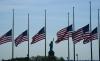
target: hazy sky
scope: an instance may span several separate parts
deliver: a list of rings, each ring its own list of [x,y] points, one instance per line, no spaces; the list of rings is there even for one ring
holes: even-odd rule
[[[0,0],[0,36],[1,36],[7,32],[8,30],[12,28],[12,10],[14,7],[15,11],[15,38],[25,30],[27,29],[27,14],[30,13],[30,43],[32,39],[32,36],[36,34],[44,25],[44,11],[46,8],[47,12],[47,54],[48,56],[49,46],[50,40],[51,42],[54,36],[55,40],[56,40],[57,37],[56,36],[56,32],[65,27],[67,27],[68,23],[67,13],[70,12],[70,24],[72,24],[72,8],[74,5],[75,9],[75,30],[84,26],[88,24],[89,22],[89,2],[90,0]],[[82,41],[76,44],[76,53],[80,54],[79,55],[79,59],[90,59],[90,43],[84,45],[82,42],[84,41]],[[54,46],[55,56],[62,57],[66,59],[67,59],[66,57],[68,56],[67,49],[67,40],[65,40],[58,44],[55,44],[54,42]],[[39,55],[44,56],[44,40],[41,41],[34,44],[30,45],[30,57]],[[11,58],[12,46],[11,42],[10,42],[8,43],[7,43],[0,45],[0,60],[3,59],[7,59]],[[91,0],[92,3],[92,29],[94,29],[97,25],[97,9],[100,8],[100,0]],[[26,57],[27,55],[27,42],[24,42],[17,47],[15,47],[14,52],[14,57]],[[98,40],[94,40],[93,43],[93,59],[97,59],[99,58],[98,54]],[[72,60],[73,58],[73,43],[71,37],[70,39],[70,54]]]

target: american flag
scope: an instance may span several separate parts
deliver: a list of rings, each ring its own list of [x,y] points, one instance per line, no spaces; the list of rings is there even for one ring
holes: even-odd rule
[[[33,44],[37,42],[46,38],[45,35],[45,27],[43,27],[36,35],[32,37],[32,40],[31,44]]]
[[[98,31],[97,26],[91,33],[92,40],[94,40],[98,39],[98,34],[97,29]]]
[[[73,42],[74,43],[76,44],[78,42],[84,39],[84,40],[89,37],[90,37],[89,28],[89,24],[87,24],[87,25],[83,27],[76,31],[74,31],[72,36]]]
[[[18,45],[19,44],[25,41],[29,41],[28,40],[27,30],[26,30],[20,34],[15,40],[15,42],[16,48]]]
[[[64,40],[68,40],[68,38],[72,36],[72,25],[69,26],[64,28],[57,32],[57,40],[54,42],[58,43]]]
[[[12,42],[12,29],[11,29],[1,37],[0,38],[0,45],[8,42]]]
[[[83,40],[83,32],[81,27],[79,30],[78,28],[78,30],[73,32],[72,37],[74,45],[75,44],[80,41]]]
[[[98,38],[98,36],[97,27],[90,33],[90,37],[87,38],[87,39],[83,41],[83,44],[85,44],[93,40],[99,39]]]
[[[83,39],[85,40],[90,37],[89,26],[89,24],[83,27]]]

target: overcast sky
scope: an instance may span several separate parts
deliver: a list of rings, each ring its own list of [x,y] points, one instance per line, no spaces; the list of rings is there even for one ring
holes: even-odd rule
[[[8,30],[12,28],[12,10],[14,7],[15,11],[15,38],[25,30],[27,29],[27,14],[30,13],[30,43],[32,39],[32,36],[36,34],[44,25],[44,11],[46,8],[47,12],[47,54],[48,56],[49,46],[50,40],[51,42],[54,36],[55,40],[57,39],[56,35],[57,31],[58,31],[63,28],[68,26],[67,13],[70,12],[70,24],[72,24],[72,13],[73,15],[72,8],[74,5],[75,9],[75,30],[76,30],[88,24],[89,22],[89,2],[90,0],[0,0],[0,36],[1,36],[7,32]],[[76,46],[76,53],[80,54],[79,55],[79,59],[90,59],[90,43],[84,45],[82,40],[81,42],[77,43]],[[55,52],[55,56],[59,57],[63,57],[63,58],[67,59],[66,57],[68,56],[67,49],[67,40],[65,40],[56,45],[54,42],[54,49],[53,49]],[[34,44],[30,45],[30,57],[33,56],[37,56],[39,55],[44,56],[44,40],[42,40]],[[12,57],[11,55],[12,47],[11,42],[7,43],[0,45],[0,60],[3,59],[8,59]],[[91,0],[92,3],[92,29],[93,29],[98,25],[97,22],[97,9],[100,8],[100,0]],[[27,42],[24,42],[17,46],[16,48],[15,46],[14,53],[14,57],[26,57],[27,55]],[[93,59],[97,59],[99,58],[98,53],[99,51],[98,46],[98,40],[94,40],[93,43]],[[70,40],[70,58],[73,59],[73,43],[71,37]]]

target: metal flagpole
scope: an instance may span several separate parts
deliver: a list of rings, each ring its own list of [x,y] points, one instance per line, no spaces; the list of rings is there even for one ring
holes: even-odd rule
[[[91,0],[90,3],[90,30],[89,30],[91,33]],[[92,48],[92,39],[90,44],[91,50],[91,61],[93,60]],[[91,35],[90,34],[90,36],[91,36]]]
[[[29,61],[29,12],[28,15],[28,33],[27,31],[28,39],[28,61]]]
[[[12,61],[13,61],[14,57],[14,8],[13,11],[13,20],[12,31]]]
[[[73,33],[75,31],[75,27],[74,20],[74,6],[73,8]],[[74,61],[75,61],[75,45],[73,41],[73,49],[74,53],[73,51],[74,55]]]
[[[46,8],[45,10],[45,61],[46,61]]]
[[[69,37],[68,37],[68,61],[70,60],[70,50],[69,50]],[[69,12],[68,12],[68,26],[69,26]],[[68,36],[69,36],[69,35]]]
[[[54,43],[54,39],[53,37],[53,41]]]
[[[77,58],[77,61],[78,61],[78,53],[76,54]]]
[[[99,16],[99,8],[98,10],[98,35],[99,47],[99,61],[100,61],[100,27],[99,29],[100,25]]]

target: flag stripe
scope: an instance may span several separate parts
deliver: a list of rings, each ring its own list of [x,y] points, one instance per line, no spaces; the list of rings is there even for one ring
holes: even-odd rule
[[[32,37],[32,40],[31,44],[33,44],[37,42],[46,38],[45,33],[45,28],[43,27],[36,35]]]
[[[39,34],[41,35],[37,35],[32,38],[33,40],[32,44],[33,43],[35,43],[41,40],[45,39],[45,34]]]
[[[82,37],[83,33],[82,28],[78,29],[77,31],[73,32],[72,39],[73,39],[73,43],[75,43],[75,44],[83,39],[83,35]]]
[[[12,29],[11,29],[1,37],[0,38],[0,45],[8,42],[12,42]]]
[[[29,41],[28,40],[27,30],[26,30],[20,34],[15,40],[15,43],[16,47],[21,43],[25,41]]]
[[[69,26],[62,29],[57,32],[57,40],[54,42],[59,43],[60,41],[67,40],[68,40],[69,37],[72,37],[72,25]]]
[[[0,41],[0,45],[8,42],[11,42],[11,39],[6,39],[2,41]]]
[[[97,27],[89,34],[90,36],[88,36],[85,40],[84,38],[83,44],[85,44],[91,41],[98,39]],[[90,35],[90,34],[91,34],[92,35]]]
[[[81,28],[74,32],[73,33],[72,37],[73,41],[73,43],[75,43],[76,45],[76,43],[81,41],[82,40],[87,38],[90,37],[89,30],[89,24]]]

